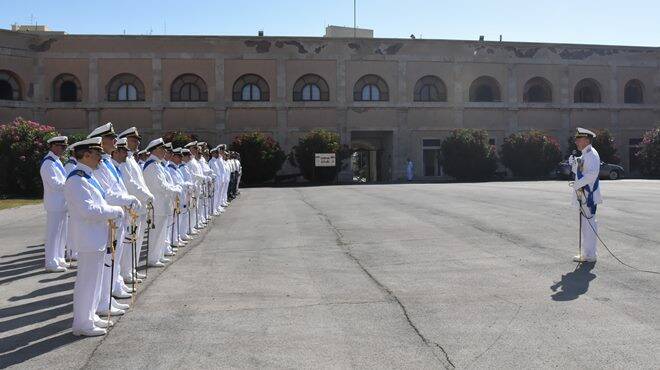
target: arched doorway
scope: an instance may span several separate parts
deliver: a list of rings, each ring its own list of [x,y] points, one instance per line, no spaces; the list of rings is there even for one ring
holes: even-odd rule
[[[375,182],[390,181],[392,177],[392,131],[351,131],[351,166],[353,182]]]

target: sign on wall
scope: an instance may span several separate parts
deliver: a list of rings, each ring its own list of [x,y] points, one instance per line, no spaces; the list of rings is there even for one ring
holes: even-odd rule
[[[335,153],[316,153],[315,156],[315,167],[334,167],[336,164]]]

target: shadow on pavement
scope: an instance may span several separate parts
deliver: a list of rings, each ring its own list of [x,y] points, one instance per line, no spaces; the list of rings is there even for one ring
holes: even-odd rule
[[[588,263],[582,263],[577,266],[575,270],[562,276],[561,280],[550,287],[554,293],[550,297],[555,301],[568,301],[577,299],[580,295],[584,294],[588,291],[590,282],[596,278],[596,275],[590,271],[595,267],[595,262],[590,262]]]
[[[0,363],[3,367],[18,364],[30,359],[52,351],[57,348],[74,342],[83,338],[74,336],[70,331],[72,318],[68,318],[42,327],[21,333],[5,338],[0,339]],[[66,307],[70,310],[72,305],[67,305]],[[49,337],[43,340],[39,339]]]

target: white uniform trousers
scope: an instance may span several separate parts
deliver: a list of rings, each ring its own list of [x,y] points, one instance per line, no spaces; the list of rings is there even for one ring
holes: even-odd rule
[[[227,204],[228,192],[229,184],[229,180],[225,180],[224,182],[223,180],[222,196],[222,204]]]
[[[67,222],[67,227],[66,246],[65,251],[67,254],[66,258],[73,259],[77,259],[77,252],[78,251],[73,248],[72,233],[68,232],[69,228],[68,226],[70,221],[70,217],[67,212],[67,218],[66,216]]]
[[[180,237],[185,235],[189,233],[188,227],[189,213],[189,212],[187,207],[186,210],[181,212],[179,216],[178,233]],[[191,225],[192,227],[192,222]]]
[[[214,200],[214,204],[213,209],[217,211],[219,211],[221,207],[221,198],[222,182],[221,182],[219,177],[217,177],[215,183]]]
[[[131,277],[131,269],[134,268],[133,273],[135,273],[138,265],[141,248],[142,243],[144,239],[144,233],[146,225],[146,217],[144,218],[139,218],[137,223],[136,236],[135,250],[133,253],[133,244],[129,242],[125,241],[123,249],[123,252],[120,269],[121,276],[125,279]],[[134,257],[136,261],[132,261]]]
[[[200,228],[203,226],[200,224],[206,220],[205,207],[206,195],[202,195],[200,192],[200,195],[197,200],[197,204],[198,210],[197,214],[198,216],[198,220],[197,227]]]
[[[64,250],[67,238],[67,212],[46,212],[46,228],[45,251],[45,268],[55,268],[65,263],[64,256]]]
[[[94,328],[94,319],[100,299],[104,252],[102,251],[96,251],[92,252],[78,252],[77,274],[74,287],[73,308],[73,330],[86,330]]]
[[[597,238],[596,234],[598,230],[598,226],[595,214],[592,215],[588,206],[582,206],[583,212],[581,216],[582,249],[581,253],[583,257],[588,258],[597,258]]]
[[[163,256],[163,247],[165,244],[165,238],[167,230],[167,221],[168,217],[165,215],[161,215],[155,214],[154,219],[155,229],[152,229],[151,231],[149,243],[149,252],[147,257],[148,263],[152,264],[160,261]]]

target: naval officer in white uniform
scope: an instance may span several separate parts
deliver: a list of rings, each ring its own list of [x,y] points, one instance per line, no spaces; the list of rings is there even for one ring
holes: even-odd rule
[[[73,323],[72,327],[74,335],[95,336],[106,334],[106,329],[112,323],[102,319],[95,313],[100,299],[103,271],[104,257],[108,244],[109,220],[120,220],[125,216],[121,207],[109,205],[104,199],[105,191],[94,177],[93,172],[98,166],[101,159],[102,150],[100,136],[75,143],[71,148],[78,163],[75,169],[69,174],[64,186],[64,194],[70,216],[70,231],[72,235],[71,241],[78,252],[78,260],[73,302]]]
[[[149,143],[146,150],[151,153],[143,167],[143,173],[146,184],[154,196],[153,206],[154,208],[154,220],[155,228],[154,232],[150,237],[149,243],[148,264],[153,267],[164,267],[163,259],[166,250],[165,246],[166,234],[168,228],[167,221],[169,216],[172,214],[174,202],[181,189],[177,186],[171,185],[167,179],[167,173],[163,161],[166,153],[165,148],[165,144],[162,138],[158,138]]]
[[[68,140],[66,136],[59,136],[51,138],[47,141],[50,149],[48,153],[41,162],[40,171],[44,191],[43,202],[46,213],[45,263],[45,269],[50,272],[66,272],[68,266],[65,260],[64,250],[67,238],[67,211],[64,193],[64,186],[67,174],[60,158],[64,153],[68,144]]]
[[[597,150],[591,145],[593,140],[596,136],[595,132],[582,128],[578,128],[575,138],[576,147],[582,154],[578,157],[570,156],[569,161],[575,174],[575,181],[573,182],[574,194],[573,198],[574,202],[581,210],[581,234],[582,242],[581,254],[574,257],[574,261],[579,262],[595,262],[597,258],[597,236],[598,226],[596,218],[597,205],[603,203],[600,188],[599,179],[600,165],[601,161]]]
[[[148,188],[143,177],[142,167],[135,159],[135,155],[138,149],[141,138],[136,127],[132,127],[118,134],[119,139],[126,139],[126,144],[128,152],[125,162],[120,164],[120,169],[123,175],[124,183],[129,193],[134,196],[145,206],[140,213],[137,227],[136,254],[138,262],[147,226],[147,209],[146,205],[153,202],[154,197]],[[144,279],[145,275],[135,271],[131,274],[129,270],[126,258],[121,263],[122,269],[121,273],[127,283],[131,283],[133,278]],[[125,257],[131,254],[126,252]]]

